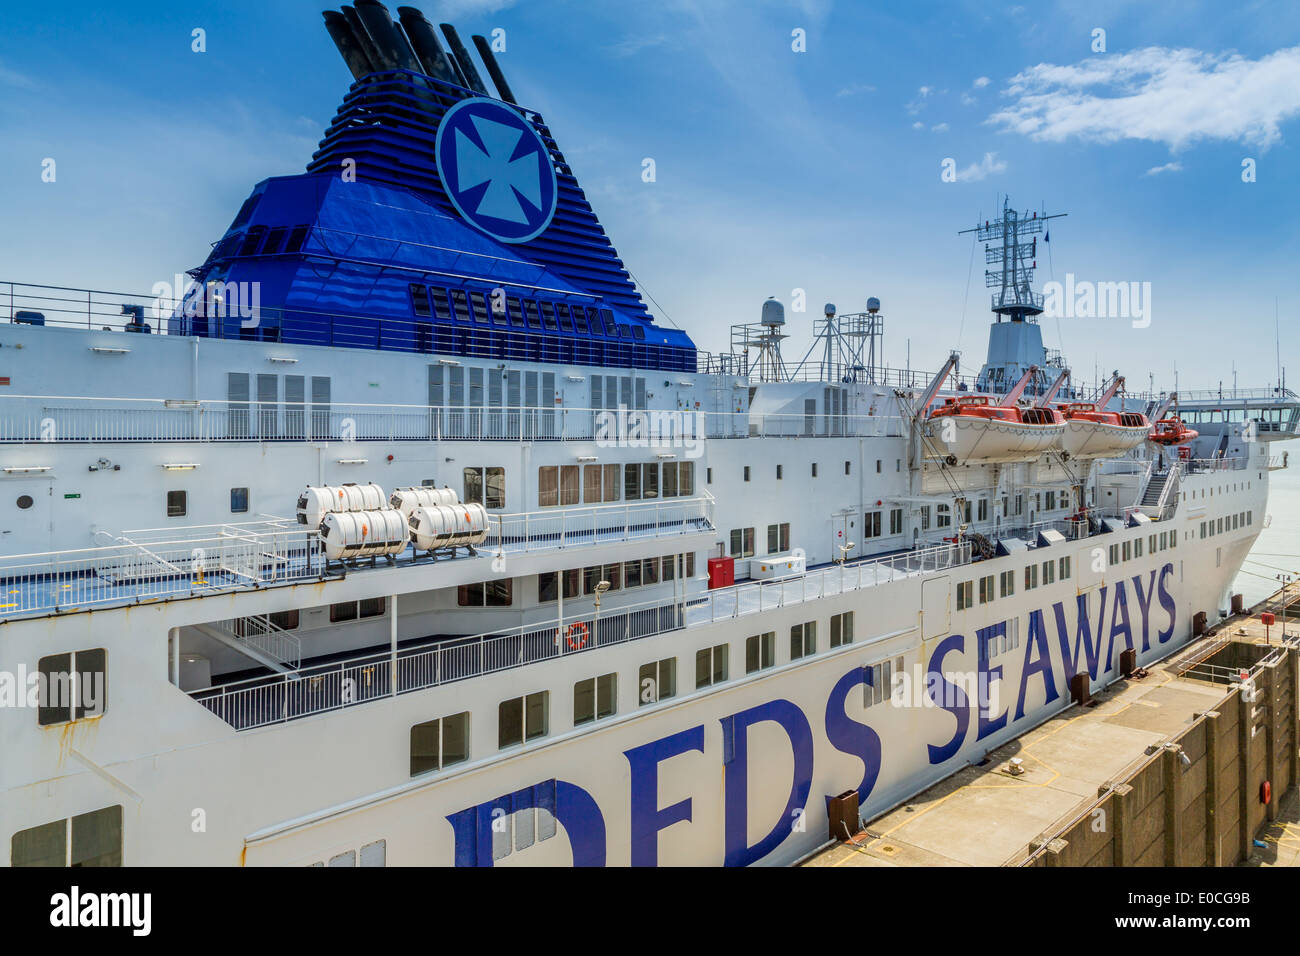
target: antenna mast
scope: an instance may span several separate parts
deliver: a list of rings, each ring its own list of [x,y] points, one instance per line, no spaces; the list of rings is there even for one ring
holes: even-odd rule
[[[986,288],[996,289],[992,296],[991,307],[1000,322],[1004,316],[1014,322],[1022,322],[1043,313],[1044,295],[1032,291],[1032,278],[1036,268],[1037,234],[1045,232],[1047,222],[1068,214],[1048,214],[1028,211],[1021,213],[1010,207],[1009,196],[1005,196],[1001,217],[970,229],[959,231],[959,235],[975,232],[977,240],[985,243],[986,270],[985,275]]]

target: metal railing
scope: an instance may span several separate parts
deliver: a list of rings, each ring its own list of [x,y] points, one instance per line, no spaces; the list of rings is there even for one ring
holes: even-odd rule
[[[586,612],[572,617],[462,638],[445,638],[398,650],[395,657],[390,649],[376,649],[344,661],[309,666],[290,673],[254,678],[189,692],[190,696],[238,730],[244,730],[336,710],[384,697],[405,693],[635,640],[849,592],[914,575],[949,569],[970,562],[970,546],[946,546],[820,569],[784,579],[742,584],[671,602],[630,605],[600,613]]]
[[[99,535],[112,543],[96,548],[0,557],[0,619],[50,612],[69,612],[185,595],[196,596],[331,577],[316,531],[283,518],[245,524],[131,531],[117,536]],[[521,553],[713,531],[713,498],[707,495],[694,498],[668,499],[521,514],[489,515],[489,534],[480,549],[493,553]],[[409,549],[397,562],[398,567],[432,560]]]
[[[645,442],[644,447],[694,449],[704,438],[792,437],[899,437],[906,434],[906,424],[896,416],[715,413],[673,410],[594,409],[559,407],[437,407],[416,405],[330,404],[164,399],[118,399],[17,395],[0,398],[0,443],[96,442],[355,441],[594,441],[616,445]]]
[[[292,669],[298,669],[301,665],[301,642],[299,638],[274,624],[265,614],[222,621],[214,626],[239,641],[250,646],[266,656]]]

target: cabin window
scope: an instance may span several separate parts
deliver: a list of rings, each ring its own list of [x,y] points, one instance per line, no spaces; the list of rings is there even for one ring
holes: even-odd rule
[[[811,477],[816,478],[818,475],[818,466],[816,462],[812,462],[811,465]]]
[[[743,466],[743,480],[748,483],[751,479],[751,471],[750,466]]]
[[[566,332],[573,332],[574,330],[568,305],[563,303],[557,303],[553,307],[557,317],[560,328]]]
[[[11,840],[11,867],[118,867],[122,866],[122,805],[116,805],[15,832]]]
[[[767,554],[783,553],[789,550],[789,523],[780,523],[782,524],[769,525],[767,529]]]
[[[541,302],[540,306],[543,322],[546,329],[553,331],[559,330],[555,316],[555,308],[553,304],[549,302]]]
[[[1001,573],[1000,578],[1000,597],[1008,597],[1014,595],[1015,578],[1014,571],[1007,570]]]
[[[519,298],[508,297],[506,301],[508,314],[511,325],[515,327],[523,327],[523,317]]]
[[[1051,560],[1042,563],[1042,582],[1044,586],[1050,585],[1055,582],[1055,563]]]
[[[450,319],[450,315],[447,296],[447,289],[444,287],[432,286],[429,291],[431,301],[434,315],[438,320],[447,321]]]
[[[777,480],[783,480],[783,466],[779,464],[776,467],[776,476]]]
[[[727,679],[728,645],[723,644],[699,650],[696,655],[696,690],[723,682]]]
[[[639,705],[643,706],[674,697],[676,689],[676,657],[647,663],[641,666],[638,674],[639,696]]]
[[[410,777],[442,769],[468,759],[469,751],[469,711],[413,725],[410,730]]]
[[[762,634],[751,636],[746,639],[746,674],[753,673],[773,667],[775,663],[775,632],[767,632]]]
[[[957,610],[960,611],[968,609],[973,605],[973,596],[974,582],[971,581],[957,583]]]
[[[42,657],[38,662],[39,677],[37,719],[39,727],[102,715],[106,708],[106,650],[101,648]]]
[[[851,462],[846,460],[844,463],[844,475],[850,475],[851,471]]]
[[[278,253],[288,230],[284,227],[278,227],[272,229],[268,232],[266,241],[261,250],[261,255],[274,255]]]
[[[864,687],[864,707],[869,707],[892,698],[892,682],[894,673],[902,673],[904,669],[904,660],[902,656],[892,660],[887,660],[863,669],[868,679]]]
[[[902,534],[903,528],[903,509],[891,509],[890,514],[890,534],[895,535]]]
[[[483,293],[475,291],[468,294],[471,316],[473,321],[477,323],[483,324],[488,322],[488,318],[486,301]]]
[[[416,316],[427,317],[432,315],[430,304],[428,287],[421,284],[411,283],[409,289],[413,310]]]
[[[295,253],[301,250],[303,246],[310,227],[306,225],[301,225],[293,228],[290,233],[284,249],[284,253]]]
[[[877,512],[865,513],[864,518],[863,538],[873,538],[881,536],[881,512]]]
[[[1025,590],[1031,590],[1038,587],[1038,564],[1031,564],[1024,567],[1024,586]]]
[[[504,701],[499,706],[498,740],[500,750],[547,735],[549,692],[541,691]]]
[[[621,332],[616,332],[616,325],[612,311],[607,309],[600,309],[599,315],[604,327],[604,330],[607,336],[613,337]]]
[[[1059,578],[1063,581],[1070,578],[1071,570],[1071,559],[1068,557],[1063,557],[1059,559]]]
[[[854,615],[852,611],[840,613],[830,617],[830,647],[833,648],[853,643],[853,619]]]
[[[503,578],[489,581],[458,586],[458,607],[510,607],[513,599],[513,578]]]
[[[167,517],[184,517],[187,513],[187,494],[185,490],[167,491],[166,504]]]
[[[246,487],[239,487],[230,489],[230,509],[232,513],[247,513],[249,509],[249,489]]]
[[[816,621],[793,625],[790,630],[790,659],[794,660],[814,654],[816,650]]]
[[[605,675],[576,682],[574,686],[574,727],[616,714],[616,673],[610,673]]]
[[[992,602],[995,598],[994,587],[994,576],[989,575],[979,578],[979,601],[980,605]]]
[[[730,532],[730,556],[738,558],[754,557],[754,528],[734,529]]]
[[[463,499],[465,503],[479,503],[490,509],[503,509],[505,505],[505,469],[501,467],[472,467],[463,469],[464,491]]]
[[[267,617],[272,625],[283,630],[292,630],[299,627],[300,619],[300,613],[298,609],[294,609],[285,611],[270,613]]]
[[[532,300],[525,300],[524,305],[528,327],[532,329],[541,329],[542,327],[538,312],[538,307],[536,302]]]

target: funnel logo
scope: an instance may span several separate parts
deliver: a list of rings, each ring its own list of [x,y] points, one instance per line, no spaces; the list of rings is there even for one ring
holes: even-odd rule
[[[448,196],[460,214],[474,226],[498,240],[509,243],[527,242],[542,233],[549,225],[556,209],[557,193],[556,176],[545,146],[533,128],[514,110],[487,98],[473,98],[461,101],[445,113],[440,124],[435,147],[438,170]]]

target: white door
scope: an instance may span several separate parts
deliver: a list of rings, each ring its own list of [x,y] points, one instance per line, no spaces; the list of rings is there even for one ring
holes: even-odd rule
[[[922,584],[922,613],[923,641],[946,635],[950,629],[950,577],[945,576],[925,580]]]

